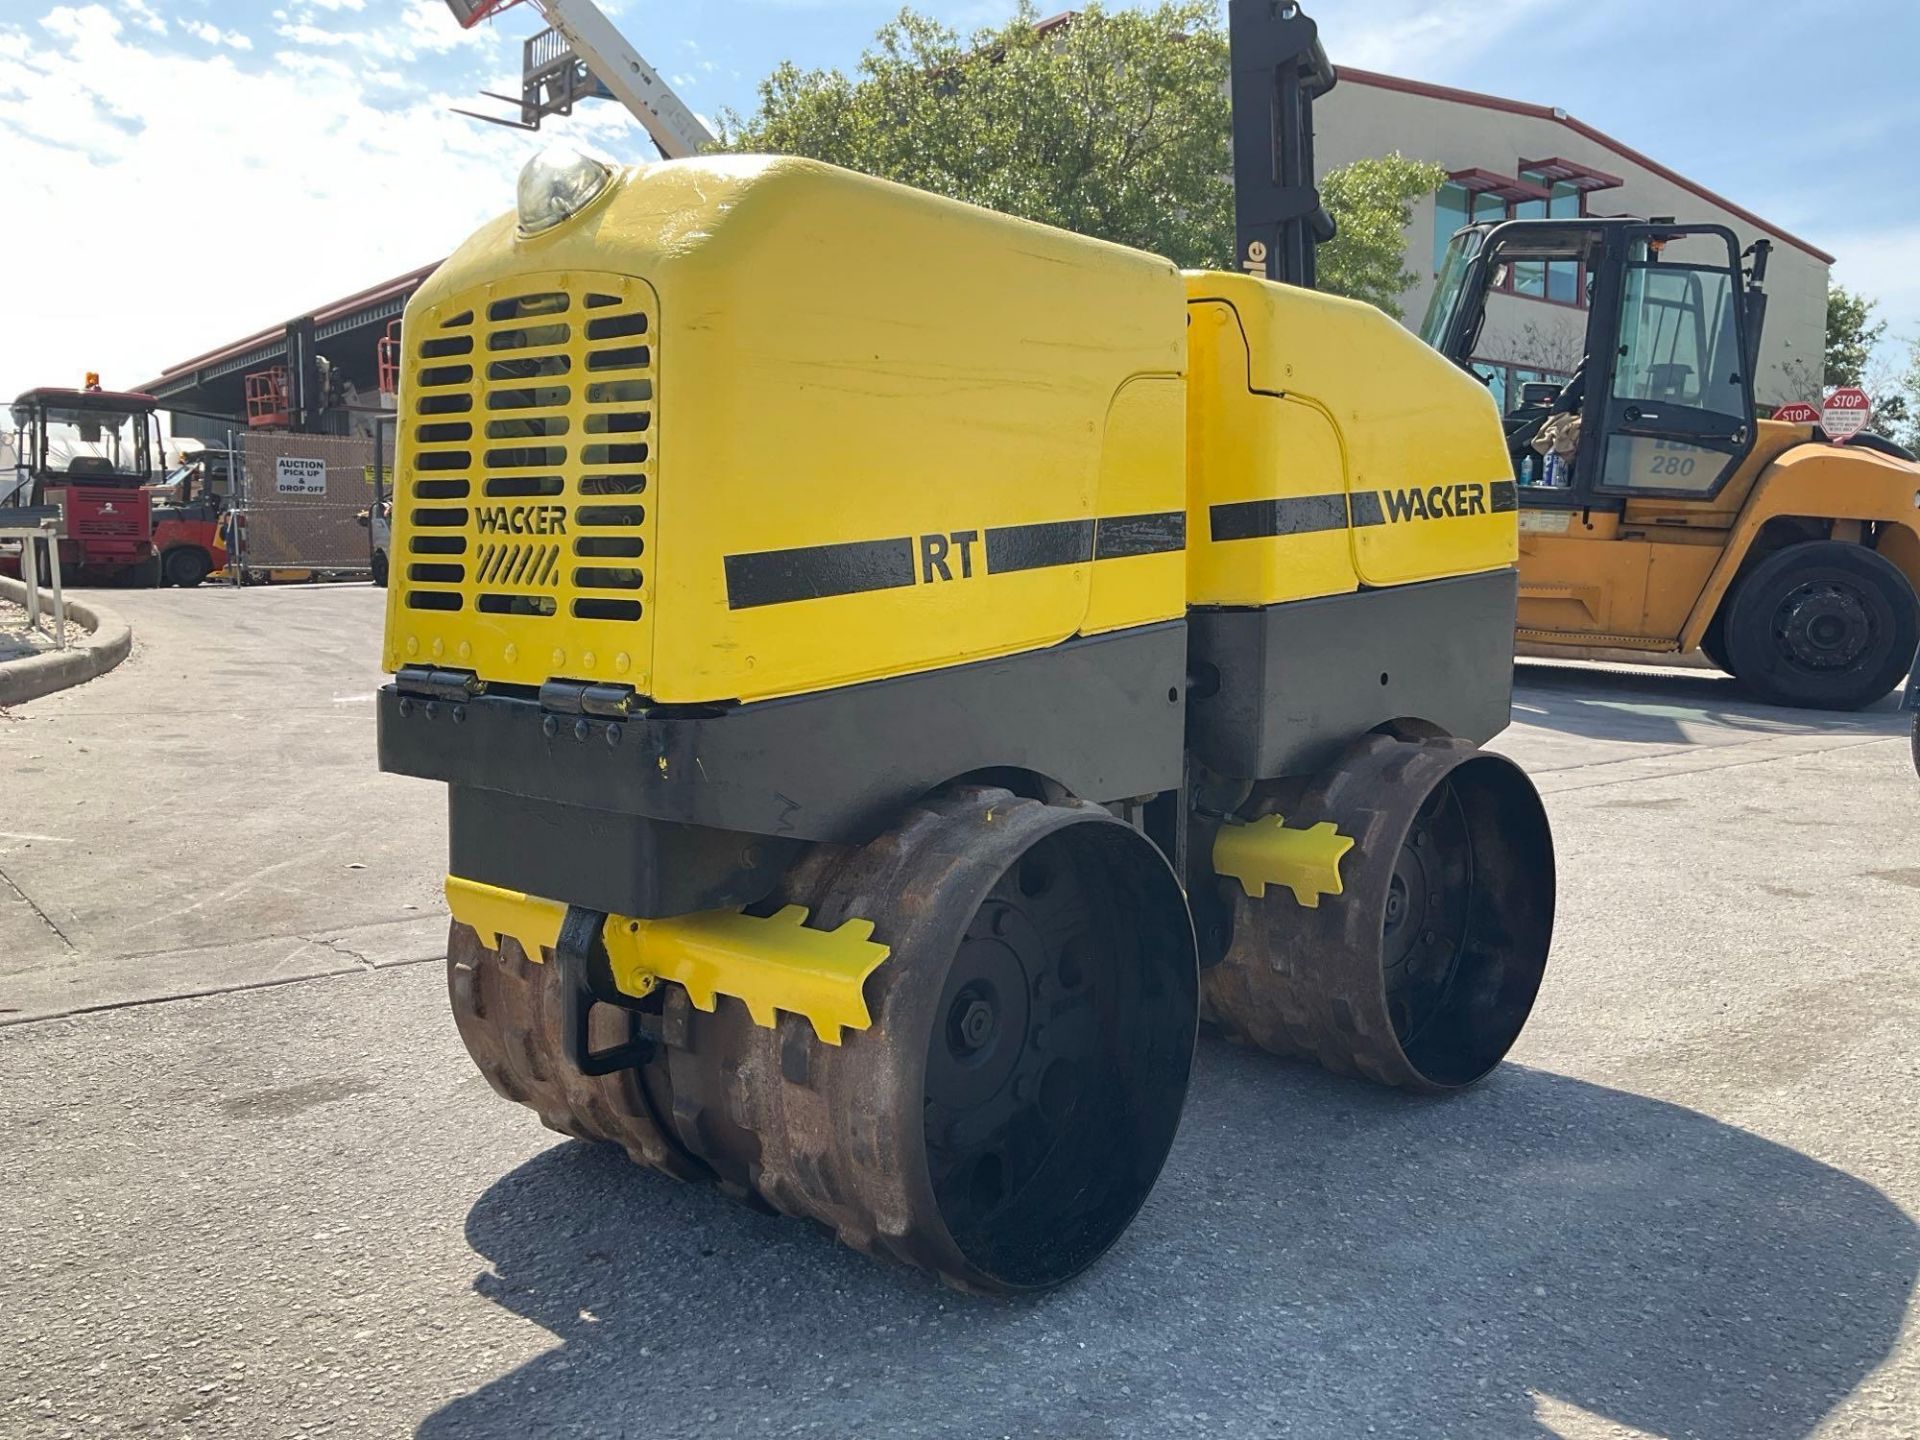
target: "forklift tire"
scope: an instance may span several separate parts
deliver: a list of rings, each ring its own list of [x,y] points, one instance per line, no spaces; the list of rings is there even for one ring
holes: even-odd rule
[[[127,584],[133,588],[160,588],[163,578],[162,557],[156,553],[120,572]]]
[[[1881,555],[1859,544],[1824,541],[1793,545],[1768,557],[1742,582],[1730,605],[1725,626],[1726,651],[1733,672],[1758,699],[1778,705],[1837,710],[1859,709],[1884,697],[1904,679],[1920,641],[1920,600],[1900,570]]]
[[[188,588],[198,586],[205,580],[211,569],[210,558],[206,552],[193,545],[181,545],[167,552],[164,557],[164,569],[167,582],[177,587]]]
[[[1702,635],[1699,647],[1702,654],[1718,669],[1730,675],[1734,673],[1727,651],[1726,632],[1725,627],[1727,614],[1731,607],[1731,595]]]
[[[389,581],[389,558],[384,550],[374,552],[371,559],[371,576],[373,585],[378,588],[387,588]]]

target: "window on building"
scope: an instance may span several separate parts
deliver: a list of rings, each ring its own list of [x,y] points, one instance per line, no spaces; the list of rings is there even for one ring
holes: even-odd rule
[[[1515,292],[1576,306],[1584,303],[1580,264],[1573,261],[1557,261],[1539,265],[1516,267]],[[1572,183],[1562,181],[1551,184],[1551,195],[1546,201],[1533,201],[1516,208],[1516,218],[1577,219],[1584,213],[1582,191]],[[1537,184],[1549,184],[1545,177],[1533,171],[1523,171],[1521,177]]]
[[[1450,182],[1442,186],[1436,195],[1436,211],[1434,269],[1436,275],[1444,270],[1447,251],[1452,237],[1469,223],[1471,208],[1470,198],[1464,187]]]
[[[1549,198],[1509,202],[1485,193],[1470,195],[1463,185],[1451,182],[1441,187],[1436,197],[1434,268],[1436,275],[1443,269],[1448,242],[1455,233],[1469,223],[1499,222],[1509,219],[1577,219],[1585,213],[1583,192],[1577,185],[1562,180],[1551,184]],[[1505,288],[1509,293],[1583,307],[1586,302],[1583,270],[1578,260],[1559,261],[1528,261],[1515,263]],[[1521,177],[1544,187],[1550,182],[1535,172],[1523,171]]]
[[[1581,265],[1575,261],[1553,261],[1547,267],[1547,299],[1566,304],[1584,304],[1584,294],[1581,279]],[[1555,219],[1576,219],[1583,214],[1583,194],[1579,188],[1565,181],[1554,185],[1547,209],[1549,217]]]
[[[1518,261],[1513,265],[1512,286],[1514,293],[1532,298],[1545,299],[1547,294],[1547,261]],[[1519,220],[1538,220],[1547,218],[1549,202],[1542,200],[1528,200],[1515,203],[1512,209],[1512,218]]]
[[[1436,213],[1434,259],[1434,270],[1437,275],[1444,267],[1447,248],[1452,236],[1471,223],[1499,222],[1509,218],[1507,203],[1496,197],[1485,194],[1472,195],[1460,184],[1449,182],[1441,187],[1436,196]]]

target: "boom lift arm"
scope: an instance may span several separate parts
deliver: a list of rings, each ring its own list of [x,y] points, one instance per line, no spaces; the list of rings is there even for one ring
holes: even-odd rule
[[[577,96],[569,83],[572,69],[569,56],[584,64],[592,77],[643,125],[666,160],[689,157],[714,144],[715,137],[592,0],[532,0],[551,30],[528,41],[526,70],[523,74],[522,121],[502,121],[486,116],[475,117],[536,130],[545,114],[565,112]],[[446,0],[463,29],[507,9],[520,0]],[[544,103],[540,85],[556,64],[565,67],[559,96],[550,107]],[[565,53],[552,53],[558,49],[548,37],[558,40]]]

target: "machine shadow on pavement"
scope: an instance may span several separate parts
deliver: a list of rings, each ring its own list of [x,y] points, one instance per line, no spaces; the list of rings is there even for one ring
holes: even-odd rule
[[[476,1290],[558,1336],[557,1346],[429,1416],[418,1434],[436,1440],[556,1434],[978,1436],[1282,1435],[1547,1436],[1536,1394],[1652,1435],[1777,1440],[1806,1435],[1890,1353],[1920,1267],[1920,1230],[1879,1190],[1802,1154],[1675,1105],[1509,1064],[1467,1095],[1422,1102],[1207,1040],[1202,1046],[1192,1100],[1169,1167],[1132,1232],[1100,1266],[1062,1292],[1024,1302],[979,1301],[853,1254],[816,1231],[636,1169],[615,1151],[557,1144],[496,1182],[468,1214],[467,1236],[484,1266]]]
[[[1705,670],[1681,674],[1619,667],[1532,664],[1517,662],[1514,677],[1514,717],[1516,723],[1584,737],[1669,745],[1696,744],[1681,722],[1766,736],[1831,734],[1904,735],[1910,726],[1900,710],[1898,693],[1860,711],[1842,712],[1786,708],[1752,698],[1733,677]]]

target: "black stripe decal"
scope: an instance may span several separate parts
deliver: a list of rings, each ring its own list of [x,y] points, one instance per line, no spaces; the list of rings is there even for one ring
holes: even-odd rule
[[[1095,558],[1100,560],[1180,551],[1185,549],[1186,516],[1183,511],[1102,518],[1098,520],[1095,543]]]
[[[734,610],[912,586],[919,580],[912,536],[727,555],[724,560],[729,608]],[[1186,513],[1172,511],[990,528],[985,533],[985,570],[992,575],[1087,563],[1093,560],[1179,552],[1185,550]]]
[[[1387,523],[1379,493],[1370,490],[1352,493],[1351,500],[1353,523],[1356,527],[1376,526]]]
[[[1218,542],[1319,532],[1346,528],[1348,523],[1347,496],[1343,493],[1328,494],[1219,504],[1210,508],[1211,540]]]
[[[909,537],[851,542],[725,556],[725,567],[729,608],[734,610],[826,597],[912,586],[915,582],[913,550]]]
[[[1343,528],[1348,524],[1347,508],[1350,504],[1351,524],[1357,528],[1385,525],[1390,518],[1380,490],[1354,491],[1349,498],[1334,494],[1231,503],[1211,507],[1210,522],[1213,541],[1271,538]],[[1517,509],[1517,493],[1514,481],[1492,481],[1487,490],[1487,506],[1490,513],[1508,513]],[[1413,518],[1462,518],[1437,514],[1416,513]],[[1404,499],[1414,491],[1394,490],[1395,499]],[[1478,491],[1477,483],[1467,489]],[[1438,487],[1451,492],[1454,487]]]
[[[988,573],[997,574],[1083,563],[1093,559],[1095,522],[1087,519],[990,528],[986,532],[986,557]]]

